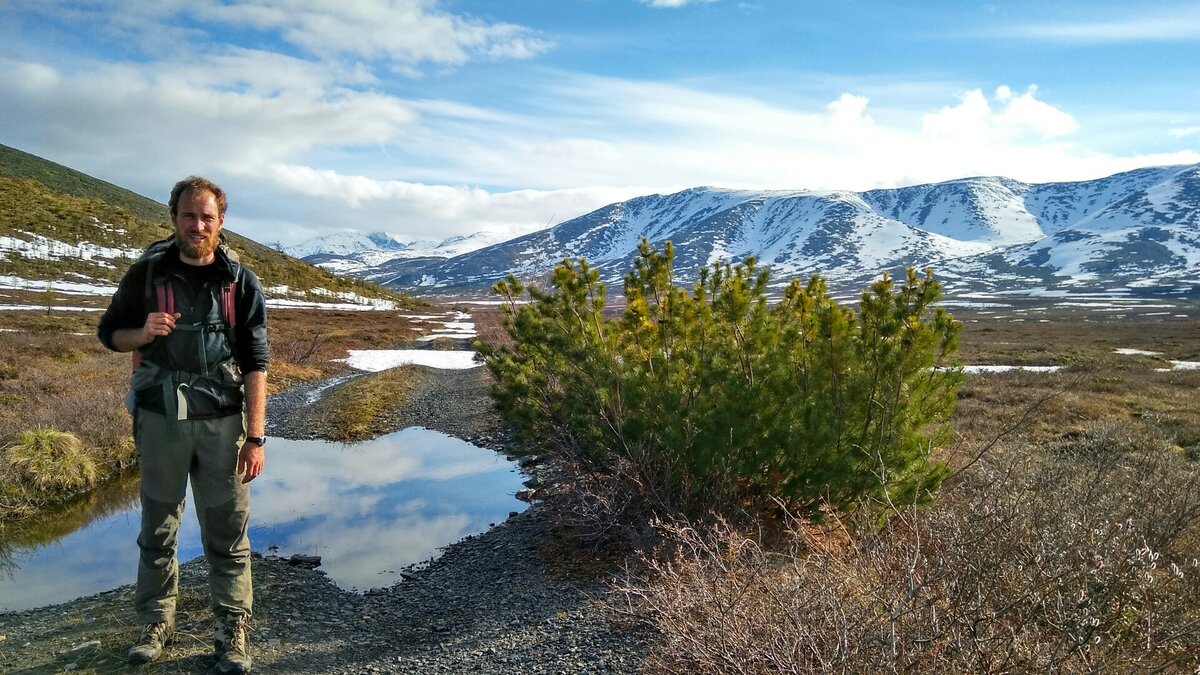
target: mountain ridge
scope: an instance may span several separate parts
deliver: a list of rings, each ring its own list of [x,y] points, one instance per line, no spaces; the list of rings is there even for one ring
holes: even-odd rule
[[[670,194],[645,195],[608,205],[546,229],[445,260],[365,271],[366,277],[426,293],[477,294],[507,274],[539,281],[562,259],[584,257],[611,283],[619,283],[643,237],[657,246],[670,239],[676,251],[675,271],[681,281],[692,281],[701,266],[755,255],[779,281],[820,272],[836,287],[858,287],[885,271],[896,273],[908,266],[931,266],[958,290],[1030,290],[1050,287],[1080,291],[1123,287],[1149,289],[1187,286],[1186,294],[1200,295],[1196,280],[1200,275],[1200,164],[1141,168],[1093,180],[1034,184],[994,175],[904,187],[860,192],[829,190],[751,190],[697,187]]]

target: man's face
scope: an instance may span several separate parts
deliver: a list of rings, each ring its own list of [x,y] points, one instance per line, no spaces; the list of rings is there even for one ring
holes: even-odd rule
[[[219,213],[216,199],[212,192],[188,190],[181,194],[177,206],[176,212],[172,217],[176,240],[186,262],[194,264],[206,264],[210,262],[219,244],[219,233],[223,224],[223,215]]]

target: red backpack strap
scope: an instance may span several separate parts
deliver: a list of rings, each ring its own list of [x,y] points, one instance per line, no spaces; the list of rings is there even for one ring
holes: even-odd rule
[[[175,312],[173,287],[166,278],[154,281],[154,285],[157,301],[157,311],[172,314],[176,313]]]
[[[234,299],[236,294],[237,282],[235,281],[224,284],[223,283],[220,302],[222,319],[229,329],[233,329],[236,324],[236,316]]]

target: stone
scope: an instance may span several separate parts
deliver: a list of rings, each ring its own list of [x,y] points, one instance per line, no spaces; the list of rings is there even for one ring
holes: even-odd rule
[[[92,640],[80,644],[74,647],[64,654],[64,660],[72,661],[84,658],[93,654],[100,648],[101,644],[100,640]]]

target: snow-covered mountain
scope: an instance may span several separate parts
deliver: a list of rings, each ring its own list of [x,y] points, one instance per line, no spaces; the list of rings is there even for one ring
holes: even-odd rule
[[[502,241],[504,236],[493,233],[484,232],[451,237],[441,241],[425,240],[402,242],[389,234],[381,232],[365,234],[359,232],[345,231],[313,238],[296,244],[277,246],[283,252],[340,274],[348,274],[370,278],[378,275],[372,272],[378,268],[385,268],[394,261],[403,261],[417,259],[448,259]]]
[[[833,191],[753,191],[700,187],[669,195],[649,195],[610,205],[544,230],[443,260],[392,262],[361,272],[363,276],[418,292],[479,293],[510,272],[524,279],[540,279],[563,258],[587,257],[618,288],[643,236],[656,244],[672,240],[676,253],[675,271],[682,282],[695,277],[699,268],[719,260],[738,260],[752,254],[771,269],[777,283],[819,272],[836,288],[859,288],[885,270],[932,266],[950,289],[1006,290],[1054,287],[1080,290],[1132,287],[1148,292],[1200,294],[1200,165],[1140,169],[1096,180],[1065,183],[1029,184],[1001,177],[978,177],[925,185],[863,192]]]
[[[313,255],[347,256],[367,251],[404,251],[408,246],[384,232],[377,232],[368,234],[352,231],[340,231],[310,239],[291,245],[276,245],[277,249],[294,257],[303,259]]]

